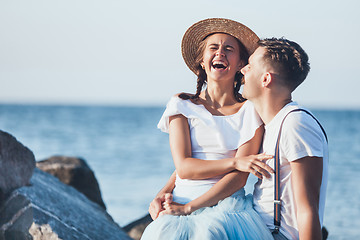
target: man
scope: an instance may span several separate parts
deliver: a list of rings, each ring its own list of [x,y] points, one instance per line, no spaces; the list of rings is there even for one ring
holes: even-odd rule
[[[289,114],[284,121],[279,144],[280,150],[280,170],[275,174],[280,174],[281,223],[278,236],[283,235],[289,239],[321,239],[321,229],[324,210],[328,168],[328,150],[326,138],[320,126],[312,116],[302,111],[296,111]],[[291,110],[300,108],[298,104],[292,101],[291,94],[305,79],[310,69],[307,54],[297,43],[284,39],[277,39],[273,38],[261,40],[259,46],[249,59],[249,64],[241,70],[244,76],[243,96],[253,102],[256,109],[265,125],[265,132],[261,151],[271,155],[275,155],[275,147],[281,123],[285,117]],[[256,183],[254,191],[254,206],[256,210],[270,229],[275,229],[274,222],[274,176],[270,178],[264,178]],[[266,161],[268,165],[274,168],[274,158]]]

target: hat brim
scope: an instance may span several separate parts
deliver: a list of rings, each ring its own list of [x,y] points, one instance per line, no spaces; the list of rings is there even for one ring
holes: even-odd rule
[[[196,54],[200,44],[205,38],[211,34],[218,33],[225,33],[230,35],[234,37],[240,41],[244,46],[250,55],[255,51],[258,46],[259,37],[250,29],[244,25],[238,22],[232,20],[221,18],[210,18],[198,22],[192,25],[185,33],[183,37],[181,46],[182,52],[183,57],[186,64],[196,75],[198,65],[195,62]]]

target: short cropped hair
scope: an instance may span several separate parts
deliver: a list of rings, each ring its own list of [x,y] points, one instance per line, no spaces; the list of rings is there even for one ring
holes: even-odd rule
[[[276,70],[280,76],[280,77],[284,79],[284,83],[292,92],[304,81],[307,76],[310,69],[310,65],[308,60],[308,56],[305,51],[301,48],[299,44],[284,38],[268,38],[259,41],[259,46],[265,48],[266,51],[263,56],[264,62]]]

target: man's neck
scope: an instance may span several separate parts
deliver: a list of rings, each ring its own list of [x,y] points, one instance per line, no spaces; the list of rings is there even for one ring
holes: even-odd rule
[[[265,125],[269,123],[277,114],[282,108],[292,101],[291,96],[290,97],[281,99],[279,98],[269,98],[259,99],[258,101],[254,101],[254,106]]]

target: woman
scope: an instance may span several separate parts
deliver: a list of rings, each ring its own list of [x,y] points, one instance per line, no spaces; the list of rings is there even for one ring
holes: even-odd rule
[[[190,27],[184,35],[182,43],[182,51],[184,59],[189,68],[198,76],[197,91],[195,95],[181,94],[172,97],[158,125],[161,130],[169,133],[170,146],[176,170],[167,184],[158,195],[151,205],[149,211],[155,220],[148,226],[141,239],[272,239],[271,233],[263,223],[261,219],[253,209],[251,196],[245,197],[243,188],[250,172],[261,178],[268,175],[273,170],[261,161],[273,157],[265,155],[251,155],[258,153],[261,142],[263,131],[262,123],[250,102],[245,101],[238,92],[241,84],[241,76],[240,69],[247,64],[247,58],[256,48],[258,37],[249,28],[235,21],[215,18],[203,20]],[[206,89],[202,92],[203,84],[207,85]]]

